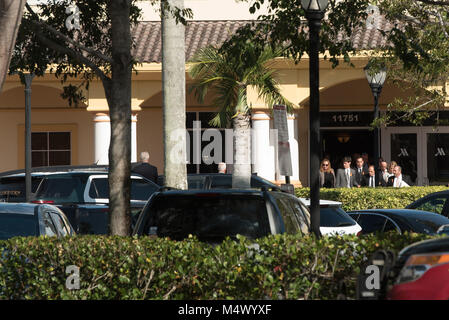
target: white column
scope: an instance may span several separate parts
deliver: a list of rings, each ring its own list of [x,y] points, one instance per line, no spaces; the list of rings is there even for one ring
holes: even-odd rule
[[[110,119],[108,115],[104,113],[97,113],[94,118],[95,134],[95,163],[101,165],[108,165],[108,152],[110,141]]]
[[[299,180],[299,153],[298,132],[298,128],[295,114],[287,114],[287,121],[289,137],[290,151],[291,155],[292,169],[293,177],[292,175],[291,180]]]
[[[137,114],[133,114],[131,117],[131,162],[137,162],[137,136],[136,132]]]
[[[275,179],[275,156],[274,141],[270,141],[270,115],[264,112],[256,112],[252,114],[253,136],[252,144],[253,148],[253,155],[254,171],[260,176],[266,179],[274,181]]]

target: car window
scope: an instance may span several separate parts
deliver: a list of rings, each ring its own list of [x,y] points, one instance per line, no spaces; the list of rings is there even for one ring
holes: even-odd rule
[[[99,208],[95,210],[91,209],[87,210],[82,207],[77,214],[77,221],[76,230],[78,234],[108,234],[109,216],[109,212],[107,208]]]
[[[187,179],[188,179],[188,189],[204,189],[205,187],[206,176],[197,176],[189,175]]]
[[[445,195],[439,195],[431,197],[430,198],[414,207],[412,208],[420,210],[433,212],[441,214],[443,211],[444,206],[447,200],[447,196]]]
[[[60,235],[65,236],[67,236],[69,233],[62,219],[58,213],[54,212],[50,212],[50,216],[54,223],[54,224]]]
[[[367,233],[382,232],[384,228],[386,222],[386,218],[382,216],[369,214],[360,214],[359,218],[357,222],[362,227],[362,231],[364,234]]]
[[[71,176],[69,177],[63,176],[65,177],[50,177],[44,178],[38,189],[36,193],[36,199],[44,199],[53,200],[60,203],[67,202],[83,202],[83,197],[84,185],[80,178]]]
[[[25,177],[5,177],[0,179],[0,201],[11,202],[25,202],[26,198],[26,194]],[[32,177],[31,190],[32,193],[35,193],[38,186],[42,179],[43,178]]]
[[[46,210],[42,215],[42,219],[44,230],[44,235],[51,236],[58,236],[58,232],[57,229],[49,215],[49,214]]]
[[[299,223],[294,213],[293,209],[288,200],[283,194],[279,193],[273,193],[277,205],[279,209],[284,222],[285,232],[288,234],[294,234],[301,230]]]
[[[212,175],[214,176],[210,176],[211,182],[211,184],[210,188],[213,189],[217,189],[217,188],[221,189],[225,189],[232,188],[232,175]]]
[[[357,223],[340,207],[336,206],[330,206],[328,207],[320,207],[320,226],[325,227],[339,227],[352,226]]]
[[[135,179],[131,178],[131,200],[147,200],[155,192],[159,189],[159,186],[153,183],[143,179]],[[93,178],[90,185],[89,192],[89,197],[93,199],[109,199],[109,185],[108,180],[105,176],[105,178]]]
[[[393,222],[389,219],[387,219],[386,223],[383,230],[385,232],[391,231],[395,231],[399,232],[399,231]]]
[[[290,198],[289,199],[289,203],[296,214],[296,218],[298,219],[300,227],[301,232],[304,234],[308,234],[310,231],[310,214],[308,210],[305,206],[300,203],[300,201]]]
[[[20,236],[35,236],[39,234],[37,221],[35,215],[30,215],[10,213],[0,213],[0,240],[5,240],[13,237]]]
[[[182,195],[160,196],[156,198],[149,209],[150,218],[147,222],[144,228],[144,234],[156,234],[160,237],[168,237],[178,240],[185,238],[190,234],[195,235],[201,239],[223,239],[227,236],[233,236],[240,234],[250,238],[256,238],[264,236],[269,233],[267,211],[264,199],[257,196],[244,196],[218,195],[207,194],[187,196]]]
[[[132,177],[131,182],[131,200],[148,200],[150,196],[160,188],[160,187],[153,183],[143,179],[133,179]]]

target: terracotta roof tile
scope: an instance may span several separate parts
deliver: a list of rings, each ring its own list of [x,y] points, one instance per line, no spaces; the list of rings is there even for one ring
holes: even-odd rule
[[[210,45],[218,46],[235,33],[237,29],[249,23],[248,21],[189,21],[186,26],[185,35],[186,40],[185,45],[186,61],[192,58],[195,52],[200,48]],[[162,59],[161,52],[161,25],[160,21],[146,21],[138,23],[133,29],[132,33],[135,40],[135,46],[133,52],[134,56],[138,62],[160,63]],[[378,48],[386,44],[386,39],[384,39],[380,31],[375,28],[362,28],[353,34],[352,41],[356,49],[362,50]],[[393,25],[388,22],[381,16],[377,24],[384,30],[389,30]],[[337,38],[343,38],[342,33]]]

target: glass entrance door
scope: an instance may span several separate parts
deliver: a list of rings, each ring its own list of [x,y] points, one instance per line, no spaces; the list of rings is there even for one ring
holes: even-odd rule
[[[435,185],[448,184],[449,180],[449,133],[445,133],[426,130],[425,134],[426,146],[426,150],[427,154],[425,166],[426,166],[426,176],[424,179],[425,183],[427,182],[431,185]]]
[[[390,161],[395,161],[402,169],[402,174],[409,176],[415,186],[417,182],[418,172],[418,143],[417,133],[393,133],[390,137],[390,146],[391,150],[390,155]]]
[[[389,164],[394,159],[403,169],[403,173],[409,175],[415,185],[445,185],[449,183],[449,126],[442,126],[435,129],[432,127],[391,127],[382,130],[382,140],[381,144],[382,156]]]

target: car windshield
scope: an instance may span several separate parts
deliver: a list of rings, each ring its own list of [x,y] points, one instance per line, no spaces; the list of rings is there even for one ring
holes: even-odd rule
[[[9,213],[2,213],[0,216],[0,240],[5,240],[17,236],[34,236],[38,235],[37,221],[34,215],[29,215]]]
[[[337,227],[352,226],[356,224],[356,223],[341,207],[334,206],[330,207],[324,207],[320,208],[320,226],[325,227]]]
[[[180,240],[189,236],[189,234],[196,235],[199,239],[210,240],[221,240],[228,236],[233,237],[240,234],[253,239],[267,235],[268,231],[268,218],[265,203],[262,198],[254,196],[240,196],[203,194],[205,195],[183,196],[159,196],[155,201],[150,209],[150,213],[151,217],[144,231],[145,234],[156,234],[160,237],[169,237],[176,240]]]
[[[83,193],[85,182],[81,177],[77,176],[57,176],[53,177],[48,177],[43,180],[36,193],[35,198],[45,200],[52,200],[56,203],[79,202],[83,202]]]

